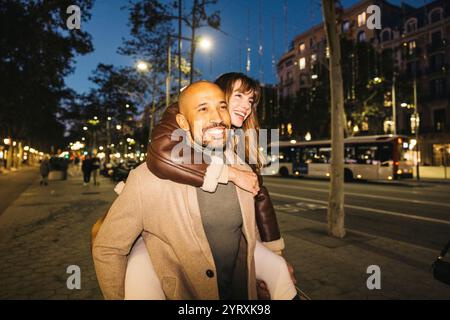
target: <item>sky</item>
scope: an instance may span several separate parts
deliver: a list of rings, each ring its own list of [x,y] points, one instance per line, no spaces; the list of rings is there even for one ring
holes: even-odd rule
[[[214,10],[219,10],[221,14],[221,28],[226,34],[207,28],[203,28],[198,31],[200,35],[208,36],[212,41],[213,45],[210,52],[196,51],[195,64],[202,74],[202,79],[213,80],[223,73],[232,71],[245,72],[247,37],[251,50],[251,67],[249,75],[259,80],[263,83],[277,83],[272,61],[273,56],[276,62],[282,54],[287,51],[287,47],[294,37],[322,21],[320,0],[219,0],[217,5],[210,7]],[[82,29],[89,32],[93,37],[94,52],[84,56],[77,56],[74,73],[66,77],[66,85],[80,93],[87,92],[92,86],[88,79],[91,73],[99,63],[112,64],[118,66],[131,66],[136,63],[131,57],[119,55],[116,50],[121,46],[123,38],[128,38],[129,34],[128,19],[128,11],[122,8],[129,0],[95,0],[91,21],[81,25]],[[419,5],[430,0],[409,0],[404,2],[414,5]],[[345,8],[360,1],[354,0],[341,0]],[[192,0],[183,0],[184,5],[187,12]],[[261,41],[263,52],[262,59],[258,54],[258,48]],[[285,19],[284,7],[287,3],[287,19]],[[394,4],[399,4],[401,0],[390,0]],[[188,35],[187,30],[183,35]]]

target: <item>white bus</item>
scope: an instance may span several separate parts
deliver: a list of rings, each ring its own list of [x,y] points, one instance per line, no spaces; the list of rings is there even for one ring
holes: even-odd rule
[[[380,135],[378,136],[371,136],[349,137],[344,140],[345,146],[344,152],[345,164],[345,180],[349,181],[358,179],[363,180],[395,180],[401,178],[412,178],[413,173],[412,150],[415,145],[411,145],[409,140],[406,136],[392,135]],[[292,175],[299,176],[330,177],[331,140],[300,142],[292,141],[279,141],[279,168],[278,172],[270,172],[264,171],[265,174],[278,174],[282,176],[287,176]]]

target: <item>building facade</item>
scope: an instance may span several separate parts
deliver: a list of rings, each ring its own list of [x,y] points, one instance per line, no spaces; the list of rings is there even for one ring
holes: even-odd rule
[[[443,165],[450,153],[450,75],[448,71],[450,66],[450,1],[437,0],[420,7],[415,7],[405,4],[397,6],[383,0],[364,0],[349,8],[340,8],[338,15],[341,28],[341,36],[355,42],[364,42],[370,44],[379,55],[388,50],[392,56],[396,77],[403,81],[393,87],[401,86],[413,96],[415,78],[417,97],[417,109],[420,121],[419,132],[419,143],[423,165]],[[319,24],[295,37],[288,52],[281,57],[277,65],[279,83],[278,92],[281,97],[295,96],[299,90],[311,88],[318,77],[318,70],[328,66],[328,51],[323,24]],[[386,120],[395,120],[396,133],[407,134],[414,134],[413,99],[405,100],[399,95],[396,100],[396,118],[392,119],[392,110]],[[370,5],[378,5],[381,13],[381,29],[371,29],[366,26],[371,14],[366,12]],[[388,132],[394,127],[384,126]],[[346,99],[352,93],[345,92]],[[352,98],[358,100],[358,96]]]

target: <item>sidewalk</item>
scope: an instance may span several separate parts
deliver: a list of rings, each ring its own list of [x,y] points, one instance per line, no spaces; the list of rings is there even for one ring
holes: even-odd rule
[[[438,252],[422,247],[402,242],[347,230],[347,236],[343,239],[330,238],[326,233],[327,227],[325,223],[318,222],[303,218],[295,214],[284,212],[278,212],[278,217],[281,230],[286,243],[285,258],[294,265],[299,287],[313,299],[450,299],[450,287],[433,279],[430,270],[430,266],[437,256]],[[367,268],[372,265],[378,265],[381,270],[381,290],[368,290],[366,282],[371,274],[367,274]],[[300,229],[294,226],[302,225]]]
[[[0,299],[102,299],[95,274],[90,251],[90,229],[94,222],[107,211],[116,196],[113,190],[115,184],[108,179],[100,178],[100,186],[83,187],[80,172],[74,176],[69,176],[67,181],[50,181],[49,187],[40,187],[38,178],[0,215]],[[428,268],[439,253],[423,247],[348,230],[347,238],[337,239],[326,236],[326,224],[305,218],[293,213],[277,211],[280,227],[286,243],[285,257],[295,268],[299,287],[313,299],[450,299],[450,287],[434,280]],[[378,265],[381,269],[381,290],[369,290],[365,284],[369,276],[366,272],[369,265]],[[65,272],[70,264],[81,267],[81,290],[69,290],[65,284],[70,275]]]
[[[49,187],[40,187],[38,178],[6,209],[0,217],[0,299],[102,299],[94,271],[90,250],[90,229],[97,218],[105,214],[116,196],[113,190],[114,184],[108,179],[100,177],[100,186],[92,186],[83,187],[80,172],[74,176],[69,176],[67,181],[50,181]],[[81,269],[81,290],[67,290],[66,282],[69,276],[66,272],[69,265],[78,265]]]

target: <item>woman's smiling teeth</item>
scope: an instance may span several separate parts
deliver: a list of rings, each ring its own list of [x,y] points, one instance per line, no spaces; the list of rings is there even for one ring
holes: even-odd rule
[[[235,111],[234,113],[239,116],[243,118],[245,118],[246,114],[245,112]]]

